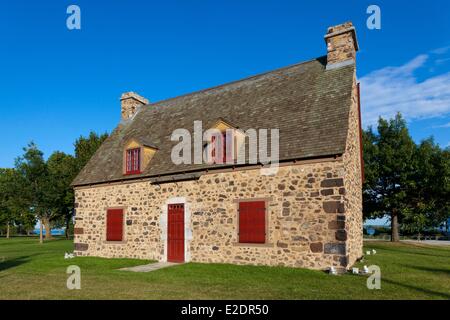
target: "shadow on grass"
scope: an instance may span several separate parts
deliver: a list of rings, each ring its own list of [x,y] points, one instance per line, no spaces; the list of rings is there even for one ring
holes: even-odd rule
[[[434,248],[428,248],[420,246],[418,246],[411,248],[399,246],[397,247],[389,247],[383,246],[381,247],[376,247],[380,249],[378,250],[383,250],[393,252],[403,253],[405,254],[418,255],[434,257],[440,257],[449,258],[449,254],[450,250],[449,250],[438,248],[432,247]],[[441,255],[441,254],[430,253],[420,252],[414,251],[418,249],[429,250],[438,251],[446,253],[446,254]],[[375,247],[377,246],[372,246]]]
[[[0,271],[3,271],[8,269],[13,268],[28,262],[32,259],[29,258],[32,256],[23,256],[8,260],[7,259],[3,261],[1,259],[0,262]]]
[[[399,286],[413,290],[423,293],[427,294],[441,297],[445,299],[450,299],[450,294],[432,290],[415,286],[407,284],[383,278],[382,281],[383,282],[389,283],[393,285]]]
[[[434,273],[443,273],[449,276],[450,276],[450,270],[448,269],[438,268],[434,268],[419,266],[407,265],[403,265],[401,266],[405,267],[421,271],[429,272]]]

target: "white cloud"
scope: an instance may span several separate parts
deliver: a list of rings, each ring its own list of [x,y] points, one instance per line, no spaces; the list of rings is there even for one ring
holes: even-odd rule
[[[436,59],[435,63],[438,65],[441,65],[445,63],[450,61],[450,58],[446,58],[442,59]]]
[[[444,54],[450,50],[450,46],[447,46],[443,47],[436,49],[432,51],[431,52],[431,53],[439,55]]]
[[[450,128],[450,122],[448,122],[448,123],[440,125],[433,126],[433,128]]]
[[[431,77],[421,82],[415,77],[414,72],[423,67],[430,57],[424,54],[418,56],[404,65],[397,67],[386,67],[375,71],[361,78],[361,95],[364,125],[375,125],[379,117],[388,118],[393,117],[397,112],[401,112],[404,117],[409,120],[443,116],[450,113],[450,72]],[[442,54],[443,48],[437,50]]]

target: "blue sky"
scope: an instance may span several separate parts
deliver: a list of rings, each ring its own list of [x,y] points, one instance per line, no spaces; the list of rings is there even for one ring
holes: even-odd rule
[[[120,117],[120,94],[127,91],[136,91],[154,102],[320,56],[327,52],[323,38],[327,27],[350,20],[356,25],[361,50],[358,55],[358,76],[362,83],[364,125],[373,124],[379,115],[390,116],[400,109],[408,119],[413,137],[417,141],[432,135],[443,147],[450,143],[450,1],[293,1],[237,0],[149,1],[129,0],[125,1],[87,0],[33,1],[13,0],[0,2],[0,62],[1,114],[0,167],[11,167],[24,146],[33,139],[47,155],[56,150],[73,153],[73,140],[92,131],[109,132],[115,127]],[[372,3],[381,7],[382,30],[369,30],[366,26],[366,9]],[[81,30],[66,29],[66,9],[71,3],[81,7]]]

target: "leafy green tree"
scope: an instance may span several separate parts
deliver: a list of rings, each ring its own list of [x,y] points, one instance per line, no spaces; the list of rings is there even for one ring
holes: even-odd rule
[[[109,136],[105,133],[101,135],[91,132],[88,137],[80,137],[75,143],[75,157],[61,152],[54,152],[46,162],[43,154],[34,143],[30,143],[24,150],[24,154],[16,159],[15,170],[0,170],[0,222],[10,226],[12,223],[27,230],[36,222],[33,216],[41,221],[40,241],[43,242],[42,226],[46,229],[46,239],[51,239],[51,226],[65,225],[67,238],[74,211],[74,196],[71,183],[78,173],[87,163],[103,142]]]
[[[78,172],[82,170],[83,168],[95,153],[103,142],[108,138],[108,134],[106,133],[99,135],[94,132],[90,132],[89,136],[87,137],[80,136],[76,141],[74,145],[75,147],[75,156],[77,167]]]
[[[0,224],[6,226],[6,237],[9,239],[11,227],[13,226],[29,228],[35,223],[34,219],[22,197],[22,188],[23,184],[20,176],[15,169],[0,169]]]
[[[365,218],[375,218],[382,215],[377,212],[378,206],[377,197],[377,188],[375,188],[379,180],[379,170],[378,154],[379,154],[377,142],[377,135],[373,131],[371,126],[367,130],[363,130],[363,148],[364,170],[363,199],[363,213]]]
[[[53,188],[52,189],[51,181],[47,165],[43,157],[43,153],[37,147],[34,143],[30,143],[24,150],[24,155],[20,157],[16,160],[16,171],[20,174],[22,183],[22,198],[29,209],[41,222],[40,242],[43,243],[42,234],[42,226],[44,226],[46,231],[46,238],[51,239],[51,221],[55,218],[53,210],[48,206],[51,201]]]
[[[422,228],[416,227],[419,232],[428,228],[434,228],[442,224],[444,217],[443,215],[448,207],[448,184],[448,173],[446,169],[446,162],[443,151],[434,141],[432,137],[421,142],[416,149],[414,160],[414,171],[412,179],[410,194],[410,202],[413,207],[414,216],[409,215],[411,219],[406,219],[404,227],[408,228],[408,224],[417,225],[419,224]]]
[[[399,225],[403,216],[403,213],[410,209],[410,203],[408,198],[412,183],[412,179],[414,167],[413,160],[415,149],[415,145],[408,131],[405,121],[399,113],[394,118],[387,121],[380,117],[376,135],[370,128],[364,135],[364,147],[365,145],[364,155],[366,178],[364,185],[364,213],[366,218],[370,218],[390,216],[391,224],[391,240],[394,242],[399,241]]]
[[[448,147],[442,151],[441,157],[442,165],[441,163],[442,172],[444,172],[443,177],[444,175],[443,182],[441,192],[441,199],[445,199],[440,205],[437,214],[440,220],[446,227],[446,231],[448,232],[449,223],[450,219],[450,147]]]
[[[403,213],[404,215],[402,223],[402,230],[412,233],[416,233],[419,241],[421,238],[421,233],[428,229],[430,225],[430,216],[428,212],[422,208],[417,210],[410,208],[406,208]]]
[[[11,186],[13,179],[14,171],[11,169],[0,169],[0,224],[6,226],[6,238],[10,238],[10,231],[15,219],[15,211],[12,207],[11,204],[12,199],[11,198]]]
[[[48,198],[48,205],[54,213],[55,223],[62,221],[66,228],[66,237],[69,238],[69,229],[71,220],[73,216],[74,204],[74,197],[73,190],[70,184],[78,173],[76,160],[73,156],[60,152],[54,152],[47,161],[48,170],[51,183],[50,186]]]
[[[72,159],[65,159],[64,163],[61,165],[68,174],[64,179],[65,187],[66,185],[65,201],[67,210],[63,211],[65,212],[66,238],[67,238],[73,216],[75,212],[74,207],[74,195],[72,187],[70,185],[77,175],[84,167],[92,157],[104,141],[108,138],[108,134],[106,133],[100,135],[94,132],[90,132],[89,136],[87,137],[80,136],[74,143],[75,151],[75,157]]]

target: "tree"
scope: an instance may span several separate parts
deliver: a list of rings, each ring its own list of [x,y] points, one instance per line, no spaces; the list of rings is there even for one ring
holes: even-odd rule
[[[106,133],[99,135],[94,132],[90,132],[89,136],[86,138],[82,136],[79,137],[74,144],[75,148],[75,157],[77,165],[77,172],[81,171],[101,145],[108,137],[108,134]]]
[[[366,218],[374,218],[380,215],[377,211],[378,207],[377,198],[377,191],[375,187],[379,179],[378,150],[377,137],[371,126],[367,130],[363,130],[363,149],[364,171],[363,196],[363,213]]]
[[[9,196],[8,187],[9,189],[8,182],[8,178],[10,169],[0,169],[0,225],[6,225],[6,238],[10,238],[10,226],[12,221],[12,217],[11,212],[9,208]]]
[[[16,159],[15,169],[10,172],[5,170],[0,171],[0,223],[4,223],[8,226],[13,223],[13,217],[16,217],[15,224],[27,228],[34,223],[34,219],[29,218],[33,215],[41,221],[40,242],[43,243],[43,236],[42,225],[46,231],[46,239],[51,239],[51,225],[66,225],[66,237],[68,237],[69,228],[74,212],[74,196],[71,183],[79,172],[87,163],[103,142],[109,135],[105,133],[101,135],[91,132],[87,138],[81,136],[75,143],[75,157],[61,152],[54,152],[46,162],[42,153],[33,142],[26,147],[22,156]]]
[[[62,164],[62,167],[71,168],[67,169],[71,173],[65,177],[66,194],[65,199],[66,206],[69,210],[65,210],[66,237],[68,237],[70,222],[75,212],[74,207],[74,196],[72,187],[70,185],[78,173],[82,170],[98,149],[104,141],[108,138],[108,134],[106,133],[99,135],[92,131],[87,138],[82,136],[79,137],[74,144],[75,150],[75,156],[72,160],[68,159],[65,160],[65,164]]]
[[[23,182],[17,171],[13,169],[0,169],[0,225],[6,225],[6,236],[8,239],[11,233],[10,231],[12,226],[23,227],[28,228],[34,224],[34,219],[32,215],[29,211],[22,197],[22,191]]]
[[[412,179],[414,167],[413,160],[415,149],[415,145],[408,131],[405,121],[399,113],[394,118],[387,121],[381,118],[379,119],[377,133],[373,133],[371,127],[364,135],[364,145],[366,148],[364,151],[364,158],[366,173],[366,180],[364,184],[364,213],[367,218],[382,217],[386,215],[390,216],[391,224],[391,241],[395,242],[399,240],[399,226],[404,212],[411,209],[408,197],[411,186],[413,183]]]
[[[434,229],[445,223],[449,216],[449,196],[449,187],[450,179],[448,154],[435,143],[433,137],[422,141],[416,149],[413,162],[414,168],[409,191],[409,204],[412,208],[405,215],[402,228],[412,232],[417,232],[420,239],[420,233],[425,230],[430,229]]]
[[[430,221],[429,212],[423,209],[415,210],[411,208],[407,208],[409,209],[405,209],[403,213],[404,215],[402,223],[402,230],[413,233],[417,233],[417,239],[420,240],[421,238],[421,233],[427,229],[430,225]]]
[[[442,163],[441,165],[444,178],[443,179],[443,183],[441,191],[441,199],[446,199],[440,204],[438,214],[441,218],[439,219],[445,223],[447,233],[449,225],[450,217],[450,147],[448,147],[442,151],[441,158]]]
[[[77,173],[78,173],[76,160],[73,156],[60,152],[54,152],[47,161],[48,170],[51,183],[51,187],[49,190],[48,204],[52,211],[55,212],[55,217],[59,217],[62,221],[66,228],[66,238],[70,237],[69,236],[70,223],[73,215],[74,205],[74,196],[71,184]]]
[[[23,182],[22,188],[22,196],[28,208],[41,222],[40,242],[42,243],[42,226],[44,226],[46,231],[46,239],[51,239],[51,222],[55,217],[55,213],[49,205],[53,196],[51,181],[47,165],[44,160],[42,151],[40,151],[34,143],[30,143],[27,148],[24,148],[24,155],[16,160],[16,170],[20,175]]]
[[[12,184],[14,180],[13,178],[14,174],[14,170],[10,169],[0,169],[0,221],[1,225],[6,225],[6,238],[10,238],[10,233],[11,225],[13,225],[16,212],[12,206],[12,200],[11,195],[12,196],[11,190]]]

